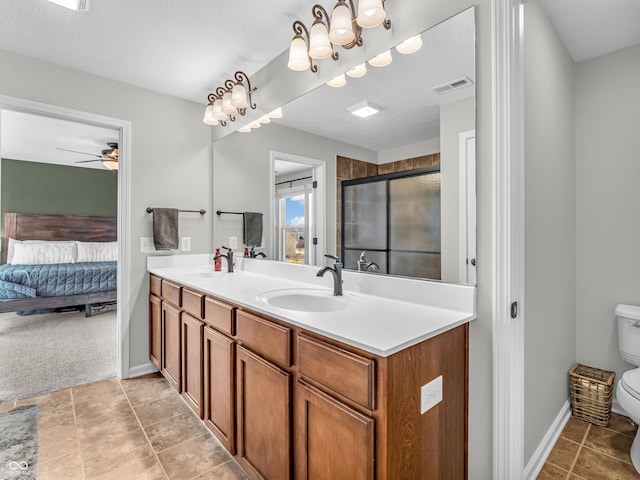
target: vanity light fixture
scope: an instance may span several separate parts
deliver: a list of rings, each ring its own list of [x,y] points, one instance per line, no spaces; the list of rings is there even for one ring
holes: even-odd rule
[[[208,102],[203,120],[204,124],[226,126],[229,121],[234,122],[238,114],[242,116],[246,115],[246,108],[256,109],[257,105],[252,102],[252,93],[256,91],[257,87],[252,88],[248,77],[243,71],[237,71],[234,75],[234,80],[229,79],[224,82],[224,87],[220,87],[216,88],[215,92],[208,95]]]
[[[355,46],[363,46],[362,28],[372,28],[382,24],[388,31],[391,27],[391,21],[386,18],[386,13],[384,9],[384,0],[361,0],[356,14],[356,8],[353,0],[338,0],[330,17],[323,6],[317,4],[312,7],[312,12],[314,19],[310,32],[301,21],[297,20],[293,23],[294,36],[291,42],[289,52],[288,68],[295,71],[303,71],[310,69],[313,73],[317,72],[317,65],[313,64],[312,59],[323,59],[329,57],[338,61],[339,55],[332,46],[337,45],[349,49]]]
[[[367,62],[374,67],[383,67],[388,65],[392,62],[393,58],[390,49],[386,51],[381,53],[374,57]]]
[[[87,11],[88,9],[89,0],[49,0],[49,2],[53,3],[66,8],[76,11]]]
[[[366,63],[362,63],[354,67],[346,72],[346,76],[347,75],[353,78],[359,78],[364,76],[367,72]]]
[[[361,118],[366,118],[370,116],[374,115],[380,112],[382,110],[378,107],[373,105],[366,100],[364,100],[353,105],[347,108],[350,113]]]
[[[262,116],[257,120],[243,126],[236,131],[243,133],[248,133],[253,129],[260,128],[264,124],[271,123],[271,119],[277,119],[283,117],[282,108],[278,107],[267,114]]]
[[[417,52],[422,47],[423,43],[422,39],[420,35],[416,35],[407,39],[401,43],[396,46],[397,51],[402,54],[411,54]]]
[[[337,88],[345,86],[347,82],[345,76],[345,74],[340,74],[325,84],[331,87]]]
[[[279,107],[275,109],[268,114],[270,118],[274,119],[278,119],[283,117],[282,109],[283,108]]]
[[[271,123],[271,119],[268,115],[264,115],[258,119],[258,122],[261,124],[266,124]]]

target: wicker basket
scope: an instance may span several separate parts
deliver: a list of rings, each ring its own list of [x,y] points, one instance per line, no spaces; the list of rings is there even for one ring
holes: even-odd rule
[[[615,376],[614,372],[599,369],[579,364],[576,364],[570,371],[570,376],[572,400],[572,413],[574,417],[601,426],[607,426],[610,418],[613,389],[613,384]]]

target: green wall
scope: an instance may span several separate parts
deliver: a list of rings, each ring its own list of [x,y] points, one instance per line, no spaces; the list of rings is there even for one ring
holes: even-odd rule
[[[67,214],[109,216],[117,216],[117,173],[105,170],[64,166],[17,160],[1,159],[0,206],[2,217],[0,222],[3,234],[5,212],[52,214]]]

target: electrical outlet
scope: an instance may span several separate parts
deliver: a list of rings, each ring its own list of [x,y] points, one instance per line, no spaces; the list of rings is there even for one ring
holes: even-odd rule
[[[238,240],[237,236],[230,236],[229,239],[229,248],[233,250],[236,250],[238,247]]]
[[[423,414],[442,401],[443,397],[443,377],[441,375],[421,387],[421,414]]]
[[[149,237],[140,237],[140,253],[151,253],[156,252],[156,250],[153,242],[153,238]]]
[[[181,250],[186,252],[191,251],[191,237],[181,237]]]

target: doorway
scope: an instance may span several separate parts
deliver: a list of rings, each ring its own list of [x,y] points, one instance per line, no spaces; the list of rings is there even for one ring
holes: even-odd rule
[[[322,263],[325,241],[325,201],[326,195],[325,172],[325,162],[294,155],[272,152],[271,157],[270,195],[273,208],[273,220],[269,235],[272,258],[282,262],[314,265]]]
[[[111,129],[117,132],[118,144],[118,163],[117,186],[118,190],[117,199],[117,302],[118,306],[116,319],[117,329],[116,337],[117,345],[117,356],[116,373],[119,378],[128,378],[130,374],[129,369],[129,330],[130,302],[128,297],[130,272],[130,220],[129,207],[131,194],[130,189],[130,151],[131,123],[123,120],[12,97],[0,95],[0,112],[5,111],[24,113]],[[0,152],[2,148],[3,139],[0,133]]]

